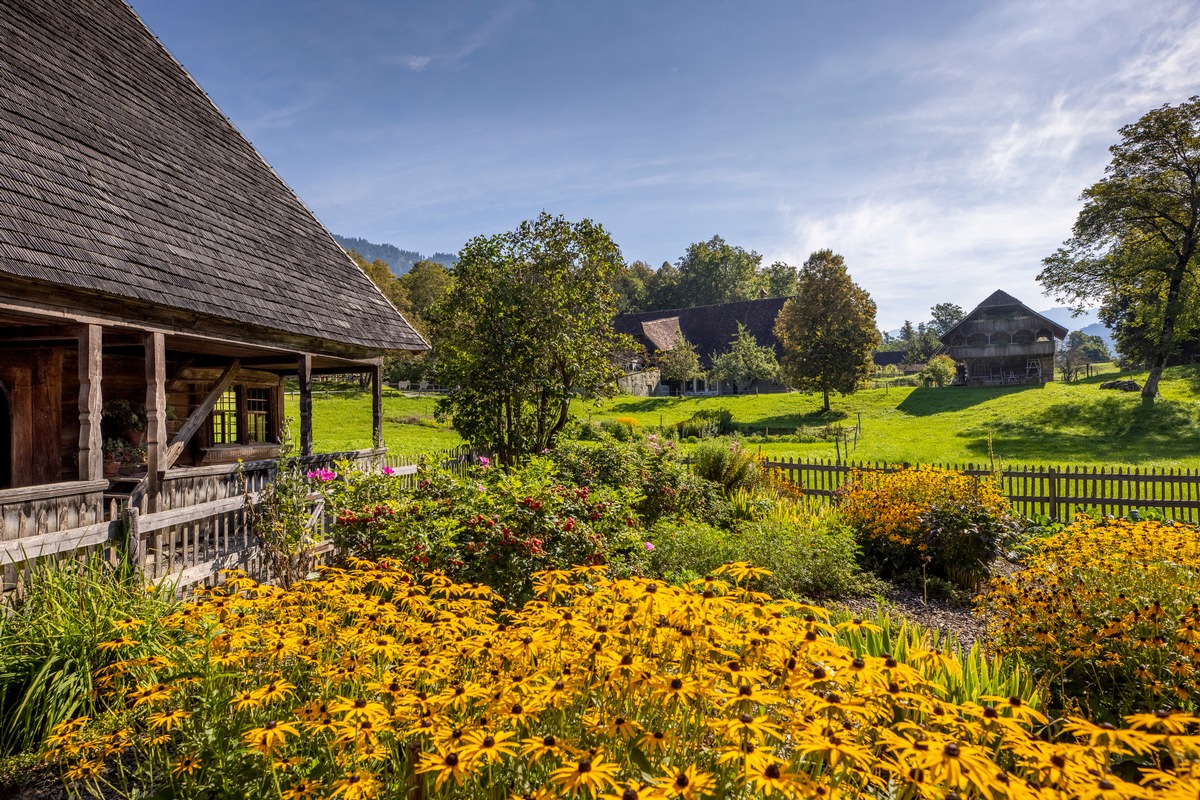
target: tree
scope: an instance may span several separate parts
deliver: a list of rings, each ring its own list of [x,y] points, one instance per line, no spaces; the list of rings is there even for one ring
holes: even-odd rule
[[[371,263],[355,250],[349,250],[348,255],[372,281],[395,308],[407,317],[412,314],[412,305],[411,300],[405,287],[392,272],[387,262],[377,259]]]
[[[941,337],[965,318],[965,313],[961,306],[951,303],[939,303],[931,308],[931,320],[929,327],[937,337]]]
[[[453,281],[452,273],[444,264],[430,260],[422,260],[415,263],[407,273],[397,280],[405,288],[411,300],[412,310],[421,323],[426,323],[430,316],[430,312],[448,291]]]
[[[761,256],[757,253],[727,244],[720,236],[715,236],[709,241],[690,245],[678,264],[679,286],[679,298],[684,306],[690,307],[755,299],[767,285],[759,271]]]
[[[761,271],[766,284],[766,290],[769,297],[790,297],[796,294],[798,271],[797,267],[780,261],[776,261]]]
[[[638,260],[623,267],[615,280],[614,287],[618,295],[618,313],[632,313],[646,309],[650,299],[650,295],[655,274],[653,269],[645,262]]]
[[[936,334],[931,327],[927,327],[925,323],[919,323],[915,331],[909,339],[905,359],[906,363],[917,364],[927,362],[941,346]]]
[[[728,351],[714,357],[711,375],[715,380],[733,382],[739,393],[745,391],[755,380],[774,381],[779,379],[780,367],[773,348],[760,346],[751,332],[739,322],[736,334]]]
[[[945,355],[938,355],[931,358],[919,374],[919,378],[938,387],[943,387],[952,382],[957,372],[957,366],[953,359]]]
[[[1097,335],[1087,334],[1082,331],[1073,331],[1068,336],[1065,342],[1066,349],[1078,353],[1082,363],[1101,363],[1113,360],[1112,356],[1103,338]]]
[[[812,253],[800,271],[797,297],[786,302],[776,321],[775,331],[783,346],[782,373],[789,385],[806,391],[821,391],[824,410],[829,411],[829,393],[835,391],[844,395],[854,392],[860,382],[873,374],[872,354],[880,339],[875,323],[876,306],[869,294],[851,280],[842,257],[827,249]]]
[[[434,310],[435,379],[450,389],[437,405],[438,415],[451,417],[455,428],[472,446],[494,450],[502,462],[510,466],[519,456],[549,448],[568,421],[573,399],[610,397],[620,374],[614,355],[634,342],[612,330],[617,298],[612,284],[622,264],[621,253],[603,227],[586,219],[576,223],[544,212],[534,220],[521,223],[513,232],[471,239],[459,254],[452,287]]]
[[[661,380],[672,382],[684,382],[702,377],[706,374],[700,365],[699,356],[694,346],[681,333],[677,331],[674,344],[671,350],[656,352],[656,360]]]
[[[1177,341],[1197,325],[1196,314],[1188,314],[1197,281],[1197,252],[1200,236],[1200,96],[1176,106],[1164,105],[1120,129],[1121,141],[1109,149],[1112,157],[1104,178],[1081,193],[1083,204],[1072,231],[1073,235],[1054,254],[1044,259],[1039,281],[1060,300],[1079,310],[1098,300],[1107,305],[1120,305],[1125,298],[1130,315],[1143,326],[1145,351],[1151,368],[1143,389],[1143,400],[1154,400],[1166,361],[1174,354]]]

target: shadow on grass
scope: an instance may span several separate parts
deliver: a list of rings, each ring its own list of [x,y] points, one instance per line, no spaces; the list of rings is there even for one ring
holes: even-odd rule
[[[1000,397],[1025,392],[1041,390],[1039,386],[985,387],[914,388],[897,407],[898,410],[910,416],[928,416],[945,413],[954,413]]]
[[[821,427],[842,422],[851,417],[850,413],[842,409],[832,409],[827,413],[819,409],[808,413],[782,414],[758,418],[750,422],[734,419],[734,427],[742,431],[761,431],[765,428],[775,430],[781,433],[787,433],[797,428],[804,427]]]
[[[1000,420],[961,431],[968,450],[982,458],[988,451],[988,434],[992,436],[994,450],[1007,461],[1043,460],[1053,462],[1064,460],[1109,461],[1136,463],[1194,457],[1200,441],[1200,421],[1194,404],[1162,400],[1150,404],[1128,397],[1101,397],[1087,403],[1058,403],[1048,406],[1038,416],[1020,420]]]

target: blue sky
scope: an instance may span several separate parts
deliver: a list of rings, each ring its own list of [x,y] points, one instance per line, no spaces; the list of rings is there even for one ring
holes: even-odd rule
[[[853,277],[877,300],[881,328],[927,318],[930,305],[948,300],[969,308],[1000,287],[1040,309],[1054,304],[1035,284],[1040,261],[1070,234],[1081,190],[1101,177],[1119,128],[1154,107],[1200,93],[1200,18],[1193,3],[1164,1],[919,2],[796,1],[688,2],[524,0],[416,2],[267,0],[131,0],[147,25],[332,231],[425,252],[456,251],[472,236],[502,232],[543,210],[602,222],[630,260],[676,261],[690,243],[715,236],[793,265],[823,246],[844,254]]]

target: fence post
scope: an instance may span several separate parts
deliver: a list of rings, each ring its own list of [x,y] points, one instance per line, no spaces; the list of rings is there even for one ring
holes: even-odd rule
[[[1058,520],[1058,501],[1057,478],[1058,472],[1055,468],[1051,467],[1047,471],[1048,481],[1049,517],[1053,520]]]
[[[131,505],[126,507],[124,517],[126,537],[125,542],[126,556],[129,562],[137,571],[138,575],[144,577],[144,550],[139,521],[140,513],[136,506]]]

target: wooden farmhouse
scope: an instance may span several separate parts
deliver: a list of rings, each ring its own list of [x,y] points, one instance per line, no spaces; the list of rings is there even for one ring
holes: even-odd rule
[[[982,302],[959,323],[944,334],[940,340],[957,364],[956,384],[978,386],[1041,384],[1054,380],[1055,341],[1067,337],[1067,329],[1033,310],[1005,292],[998,290]]]
[[[622,314],[615,318],[614,327],[617,332],[630,335],[652,357],[657,352],[666,352],[674,348],[677,335],[681,335],[696,348],[702,369],[711,370],[714,357],[728,350],[741,324],[753,335],[760,346],[771,347],[779,358],[782,354],[782,347],[774,332],[775,320],[788,298],[764,298],[751,300],[678,309]],[[697,379],[686,391],[693,392],[737,393],[738,389],[728,382],[721,386],[709,385],[708,379]],[[769,392],[786,391],[782,384],[771,382],[758,385],[756,381],[750,388],[756,391]]]
[[[337,244],[323,226],[121,0],[8,0],[0,10],[0,284],[0,564],[6,540],[24,539],[105,522],[116,499],[131,496],[145,514],[227,493],[235,462],[260,463],[279,453],[286,377],[300,378],[300,451],[312,454],[311,383],[313,374],[368,372],[375,378],[374,442],[381,447],[380,369],[385,352],[426,350],[427,345]],[[119,454],[126,476],[113,478],[105,469]]]

